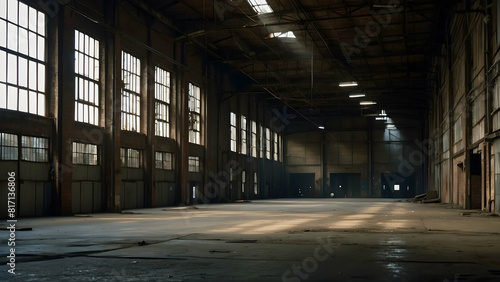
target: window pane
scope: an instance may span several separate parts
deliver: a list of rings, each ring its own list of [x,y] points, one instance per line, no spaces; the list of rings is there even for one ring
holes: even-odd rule
[[[43,37],[39,36],[37,38],[38,47],[37,58],[42,61],[46,60],[45,59],[45,39]]]
[[[32,61],[29,61],[29,65],[28,69],[29,73],[28,76],[29,82],[28,80],[29,86],[28,84],[29,89],[36,90],[37,88],[37,75],[38,71],[37,70],[37,66],[36,62]]]
[[[38,46],[37,42],[37,38],[36,34],[30,31],[28,35],[28,52],[30,57],[35,58],[36,58],[37,52],[37,46]]]
[[[41,64],[38,64],[38,91],[41,92],[45,92],[45,65]]]
[[[29,53],[28,36],[28,32],[26,29],[20,28],[19,31],[19,39],[18,37],[19,43],[19,52],[23,54],[28,55]]]
[[[7,76],[7,80],[9,83],[17,85],[17,77],[18,73],[17,68],[17,56],[10,54],[8,56],[7,67],[8,71]]]
[[[8,0],[8,10],[7,12],[9,21],[13,22],[13,23],[17,24],[18,10],[18,1],[16,0]]]
[[[20,2],[19,5],[19,24],[21,27],[28,28],[28,6]]]
[[[4,36],[0,36],[0,47],[6,47],[7,41],[7,37],[5,35],[7,34],[7,24],[5,20],[0,20],[0,34],[3,34]],[[4,2],[2,1],[0,1],[0,2]],[[1,7],[0,9],[1,11]]]
[[[30,7],[29,8],[29,29],[36,32],[37,30],[37,12],[34,8]]]
[[[17,26],[13,24],[9,23],[8,24],[8,32],[7,30],[8,40],[7,45],[9,49],[13,51],[17,51],[18,42],[17,39],[18,39]]]
[[[7,108],[7,86],[5,84],[1,83],[0,84],[0,108],[5,109]]]
[[[38,33],[43,36],[45,36],[45,16],[42,12],[38,12],[38,21],[37,25],[38,29]]]
[[[37,112],[37,93],[32,91],[30,91],[29,94],[29,113],[36,114]]]
[[[0,82],[5,82],[7,81],[6,66],[6,54],[5,52],[0,50]]]
[[[17,88],[10,86],[8,87],[7,100],[7,109],[12,110],[18,110],[17,104],[18,94]]]
[[[38,94],[38,115],[44,116],[45,114],[45,96],[42,94]]]
[[[0,1],[0,18],[5,19],[6,19],[7,15],[7,1]]]
[[[19,86],[24,87],[28,87],[28,61],[25,59],[20,57],[19,60],[18,70],[18,74]]]
[[[28,94],[26,90],[22,89],[20,89],[19,92],[19,111],[24,112],[28,112]]]
[[[122,96],[122,129],[125,130],[139,132],[140,130],[140,98],[139,85],[134,85],[139,83],[140,74],[138,71],[140,63],[140,60],[125,52],[122,52],[122,79],[123,83]]]

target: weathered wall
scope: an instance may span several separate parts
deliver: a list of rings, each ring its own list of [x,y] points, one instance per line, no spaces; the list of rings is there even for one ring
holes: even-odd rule
[[[497,37],[498,24],[498,1],[481,1],[477,0],[455,4],[452,10],[463,11],[456,13],[448,25],[447,39],[442,51],[443,56],[438,60],[438,82],[430,113],[429,137],[433,144],[429,165],[434,171],[429,174],[430,189],[438,191],[442,201],[446,203],[452,203],[465,208],[492,210],[494,183],[493,173],[495,165],[493,159],[497,147],[493,145],[499,129],[497,119],[495,101],[499,99],[496,90],[497,71],[496,66],[498,47]]]
[[[28,135],[48,138],[50,143],[49,161],[44,163],[29,163],[18,161],[0,161],[0,172],[16,171],[20,191],[18,205],[22,207],[19,216],[31,216],[111,211],[119,211],[124,209],[196,203],[200,204],[233,200],[281,196],[283,170],[281,161],[229,152],[229,110],[244,115],[267,127],[271,126],[272,110],[265,101],[243,94],[249,84],[244,76],[211,58],[202,45],[184,37],[168,19],[158,17],[147,7],[140,7],[132,1],[71,1],[66,5],[53,6],[51,10],[42,5],[45,1],[24,1],[47,16],[46,45],[47,57],[45,117],[0,109],[0,132],[21,136]],[[75,121],[75,29],[80,31],[99,41],[98,53],[99,57],[99,122],[95,125]],[[140,59],[140,130],[136,132],[126,131],[121,126],[122,89],[125,83],[122,79],[122,50]],[[155,135],[155,69],[156,65],[171,73],[169,128],[170,137],[160,137]],[[188,104],[189,82],[201,88],[201,145],[188,143],[189,116]],[[98,146],[99,165],[91,167],[73,164],[72,142],[88,143]],[[139,168],[122,167],[119,148],[132,148],[141,152]],[[156,169],[155,151],[173,153],[173,169]],[[0,179],[1,217],[6,216],[6,179]],[[188,172],[188,156],[199,157],[200,167],[198,172]],[[234,170],[233,190],[241,192],[231,194],[227,175],[231,165]],[[246,186],[243,193],[240,189],[243,182]],[[239,171],[245,170],[245,180]],[[193,198],[193,185],[197,189]],[[282,151],[280,143],[276,151]]]
[[[360,117],[353,117],[329,121],[330,125],[325,131],[319,130],[303,133],[293,133],[286,135],[284,147],[285,153],[286,178],[290,187],[290,174],[303,173],[315,173],[315,180],[314,197],[327,197],[338,188],[339,182],[331,179],[332,174],[340,175],[345,174],[355,174],[360,176],[360,180],[355,180],[357,186],[356,191],[342,192],[343,196],[370,197],[412,197],[416,194],[427,190],[423,177],[423,167],[426,162],[425,155],[419,142],[422,138],[421,122],[408,120],[404,121],[405,127],[387,128],[384,122],[375,121],[373,117],[366,118]],[[396,192],[392,190],[390,194],[383,194],[383,185],[386,185],[386,189],[394,189],[394,185],[408,183],[408,193]],[[289,196],[296,195],[296,191],[290,191]],[[336,126],[339,130],[327,130]]]

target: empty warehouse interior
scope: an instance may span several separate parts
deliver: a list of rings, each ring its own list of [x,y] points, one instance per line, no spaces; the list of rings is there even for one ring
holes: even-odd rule
[[[16,172],[19,183],[18,215],[22,217],[120,211],[127,209],[287,197],[316,197],[409,198],[433,190],[441,202],[498,213],[500,202],[494,199],[500,194],[495,144],[499,128],[497,76],[498,48],[498,5],[495,1],[346,1],[335,3],[329,1],[129,1],[4,1],[2,9],[0,58],[2,62],[0,109],[1,153],[1,173]],[[4,176],[1,196],[7,196],[7,180]],[[2,214],[6,216],[7,200],[1,200]]]
[[[121,246],[137,239],[144,246],[168,240],[189,240],[197,249],[210,248],[211,259],[228,254],[218,247],[203,245],[196,240],[218,240],[214,234],[224,234],[225,242],[242,244],[287,242],[292,246],[319,244],[329,256],[336,252],[356,263],[361,258],[351,256],[365,246],[355,240],[376,240],[363,233],[381,237],[382,247],[411,241],[413,235],[432,231],[461,233],[449,239],[429,237],[438,244],[460,245],[460,236],[468,236],[466,255],[477,246],[489,262],[469,268],[469,273],[484,271],[484,277],[458,276],[459,267],[443,276],[424,276],[436,282],[499,277],[500,269],[491,266],[498,262],[482,243],[499,246],[500,182],[500,28],[500,2],[493,0],[158,0],[0,0],[0,219],[17,218],[38,235],[26,235],[26,244],[35,246],[35,236],[65,236],[43,229],[45,225],[83,239],[86,227],[100,229],[104,239],[122,235]],[[397,270],[387,262],[383,276],[369,276],[377,271],[378,264],[368,265],[367,273],[359,274],[337,258],[346,270],[321,268],[322,261],[308,249],[297,246],[297,254],[278,247],[275,257],[299,255],[304,274],[285,263],[267,267],[281,270],[268,276],[253,276],[250,270],[231,265],[247,276],[231,276],[237,281],[336,281],[392,281],[419,274],[421,264]],[[139,240],[126,230],[104,231],[99,221],[111,226],[129,220],[132,229],[151,232],[153,238]],[[172,275],[180,281],[200,280],[223,281],[223,274],[200,274],[179,264],[177,273],[196,273],[192,276]],[[168,213],[169,231],[165,233],[154,225],[163,210]],[[443,247],[440,269],[455,256]],[[78,244],[61,239],[70,258]],[[101,279],[122,279],[124,267]],[[171,281],[168,272],[161,277],[141,276],[145,280]],[[385,232],[403,232],[402,238],[383,238]],[[273,257],[263,246],[253,257]],[[405,202],[406,198],[430,203],[424,206]],[[343,237],[344,245],[330,244],[335,236]],[[326,234],[331,231],[353,232],[353,236]],[[424,221],[437,215],[444,225]],[[423,237],[412,243],[417,250],[425,241]],[[267,270],[263,259],[252,267]],[[21,249],[29,259],[37,251]],[[285,238],[273,237],[276,232],[288,232]],[[79,222],[68,225],[63,218],[73,218]],[[392,221],[372,221],[390,215]],[[329,212],[336,224],[326,221]],[[148,267],[157,267],[153,258]]]

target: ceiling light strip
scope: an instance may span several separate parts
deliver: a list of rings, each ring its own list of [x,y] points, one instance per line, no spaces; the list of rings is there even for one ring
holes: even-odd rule
[[[362,98],[366,96],[365,94],[361,93],[357,94],[353,94],[349,95],[349,98]]]
[[[341,82],[339,83],[339,87],[351,87],[358,86],[358,83],[356,81],[353,81],[349,82]]]

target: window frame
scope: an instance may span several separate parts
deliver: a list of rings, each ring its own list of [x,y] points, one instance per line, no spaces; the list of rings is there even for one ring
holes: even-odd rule
[[[20,160],[23,161],[38,163],[48,163],[50,156],[49,151],[50,153],[50,142],[49,138],[32,136],[27,136],[23,135],[21,138],[21,156]],[[34,144],[43,142],[47,145],[44,147],[38,147],[34,145],[29,146],[25,145],[25,139],[29,139],[33,140],[29,143]],[[43,152],[43,158],[39,159],[36,152]]]
[[[120,149],[120,153],[121,167],[126,168],[133,168],[137,169],[142,168],[142,151],[138,149],[133,148],[121,147]],[[137,160],[137,166],[132,166],[131,161],[132,160]],[[137,157],[133,156],[131,156],[131,153],[135,153],[136,151],[139,155]],[[125,154],[122,153],[126,152],[125,153]]]
[[[101,96],[100,91],[100,41],[84,32],[83,32],[75,28],[75,73],[74,71],[75,77],[75,121],[98,126],[100,125],[100,112],[101,108],[100,103]],[[92,43],[94,43],[93,47],[91,48]],[[83,44],[80,40],[84,40]],[[83,47],[83,50],[78,49]],[[93,114],[90,114],[92,109]]]
[[[230,112],[230,151],[235,152],[237,152],[237,116],[234,112]]]
[[[265,158],[271,160],[272,156],[271,155],[271,131],[269,128],[265,128]]]
[[[154,76],[155,84],[155,136],[170,138],[170,130],[171,96],[171,72],[159,66],[155,66],[155,78]],[[164,113],[158,110],[161,108],[165,108]],[[160,82],[158,79],[160,75],[163,78]],[[159,91],[162,87],[164,91]],[[163,72],[166,75],[163,77]]]
[[[263,125],[261,124],[259,125],[260,129],[259,147],[259,157],[261,158],[265,158],[265,130]]]
[[[251,125],[251,129],[250,148],[250,155],[253,157],[257,157],[258,153],[257,148],[257,124],[256,122],[252,120],[250,123]]]
[[[155,167],[156,169],[167,170],[173,170],[174,168],[174,154],[170,152],[159,151],[155,151]],[[170,156],[170,160],[168,161],[166,157],[166,156]],[[159,161],[158,156],[161,155],[161,159]],[[158,165],[159,162],[161,162],[160,167]]]
[[[247,155],[248,153],[247,133],[247,128],[248,124],[247,119],[245,115],[241,115],[240,118],[240,154]]]
[[[46,23],[47,15],[37,8],[17,0],[4,1],[4,14],[0,19],[0,27],[5,35],[0,41],[0,45],[3,49],[0,52],[0,67],[4,67],[4,71],[0,71],[0,109],[9,110],[46,117],[46,111],[47,45],[47,25]],[[11,10],[17,14],[14,16],[10,16]],[[15,4],[15,8],[11,9],[9,4]],[[24,16],[19,14],[24,13]]]
[[[273,132],[273,160],[275,161],[279,161],[279,134],[275,132]]]
[[[19,159],[19,136],[15,134],[0,132],[0,161],[18,161]],[[7,136],[12,137],[13,140],[10,140],[9,144],[4,143],[4,136]],[[4,154],[6,151],[5,147],[9,153],[12,149],[14,151],[10,153],[8,158],[4,158]],[[11,158],[11,157],[15,157],[16,158]]]
[[[73,143],[72,158],[72,162],[75,166],[76,165],[97,166],[100,165],[99,158],[99,146],[94,144],[78,142],[74,141]],[[80,162],[75,161],[75,154],[79,154],[82,155],[83,160],[84,161]],[[81,148],[83,147],[85,151],[77,152],[75,152],[75,145],[80,147]],[[95,154],[92,154],[89,149],[91,148],[95,148]],[[94,164],[91,160],[91,156],[95,156],[95,162]]]
[[[188,172],[196,173],[200,173],[201,171],[201,164],[200,157],[196,156],[188,156]],[[194,164],[191,163],[194,162]]]
[[[122,87],[121,92],[121,129],[123,130],[141,133],[141,106],[142,102],[141,87],[141,60],[123,49],[121,55],[122,57],[121,74]],[[127,73],[130,78],[124,79]]]
[[[188,104],[189,124],[189,134],[188,138],[190,143],[196,144],[198,145],[202,145],[201,137],[202,125],[203,124],[202,117],[202,106],[201,91],[201,87],[189,82]]]

